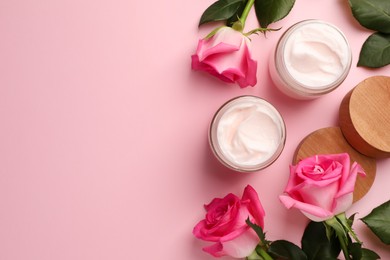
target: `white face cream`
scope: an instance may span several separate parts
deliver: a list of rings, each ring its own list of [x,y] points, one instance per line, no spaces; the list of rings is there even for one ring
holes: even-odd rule
[[[341,31],[333,25],[319,20],[307,20],[298,23],[289,28],[280,39],[275,49],[274,55],[271,59],[270,66],[270,74],[276,86],[284,93],[292,97],[300,99],[309,99],[318,97],[335,89],[343,82],[347,75],[351,66],[352,56],[349,45],[345,37]]]
[[[256,171],[264,168],[271,164],[280,154],[283,149],[285,141],[285,127],[284,122],[280,114],[271,104],[264,100],[253,96],[242,96],[231,100],[221,107],[215,115],[211,124],[209,136],[211,146],[214,153],[221,162],[230,168],[239,171]]]

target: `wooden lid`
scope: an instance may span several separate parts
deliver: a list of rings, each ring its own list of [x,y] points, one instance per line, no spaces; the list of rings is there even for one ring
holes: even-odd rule
[[[365,177],[358,176],[355,186],[353,197],[354,202],[362,198],[370,189],[374,181],[376,173],[376,159],[368,157],[358,152],[352,147],[348,143],[345,139],[339,127],[329,127],[320,129],[310,134],[301,141],[296,150],[293,159],[293,165],[303,159],[314,155],[325,154],[334,154],[347,152],[350,155],[351,163],[356,162],[362,166],[366,173]]]
[[[390,157],[390,77],[382,76],[375,76],[366,79],[360,83],[345,96],[341,104],[339,114],[339,123],[342,131],[346,139],[355,149],[364,154],[371,157],[378,158]]]

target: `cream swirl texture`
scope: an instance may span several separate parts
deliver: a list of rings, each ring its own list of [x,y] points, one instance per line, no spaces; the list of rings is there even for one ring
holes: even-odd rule
[[[255,165],[263,163],[273,156],[280,145],[282,136],[280,126],[273,110],[266,104],[255,102],[248,102],[235,105],[227,110],[220,120],[217,131],[218,142],[222,151],[227,158],[239,165]]]
[[[348,64],[349,47],[341,32],[332,26],[324,23],[314,23],[308,23],[296,28],[291,34],[285,45],[284,59],[286,64],[286,67],[291,76],[298,82],[314,89],[333,83],[340,78]]]

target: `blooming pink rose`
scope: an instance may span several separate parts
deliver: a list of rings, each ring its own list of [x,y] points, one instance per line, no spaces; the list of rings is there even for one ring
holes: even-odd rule
[[[352,205],[353,199],[353,193],[358,172],[359,174],[365,175],[364,171],[360,165],[355,162],[350,166],[350,156],[346,153],[340,154],[318,155],[307,158],[301,161],[296,166],[290,166],[290,177],[285,192],[289,195],[281,195],[279,200],[288,208],[297,208],[305,215],[312,220],[318,222],[326,220],[347,210]]]
[[[210,38],[199,40],[197,50],[195,55],[192,55],[192,69],[197,70],[205,71],[217,77],[226,82],[237,82],[241,88],[255,85],[257,81],[256,77],[257,63],[251,56],[250,41],[247,37],[240,32],[229,27],[222,27]]]
[[[207,241],[216,242],[210,246],[202,248],[203,250],[216,257],[225,256],[231,256],[237,258],[242,258],[248,256],[253,252],[260,240],[254,231],[246,223],[247,217],[254,223],[263,228],[264,223],[263,220],[265,213],[259,199],[257,193],[249,184],[245,189],[241,200],[235,195],[230,193],[223,198],[214,198],[209,205],[205,205],[206,213],[205,219],[201,220],[193,229],[193,234],[198,238]]]

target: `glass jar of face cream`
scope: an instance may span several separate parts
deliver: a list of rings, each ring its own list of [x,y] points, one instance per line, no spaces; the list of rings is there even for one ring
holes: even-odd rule
[[[277,88],[287,95],[297,99],[313,99],[330,92],[337,88],[344,80],[347,76],[352,63],[352,55],[350,47],[346,38],[342,32],[332,24],[319,20],[304,20],[290,27],[281,37],[275,48],[269,64],[271,77]]]
[[[265,168],[271,164],[278,158],[284,147],[286,136],[285,124],[282,117],[275,107],[265,100],[254,96],[240,96],[229,101],[223,105],[215,114],[211,122],[209,132],[209,141],[212,151],[222,164],[233,170],[241,172],[251,172],[260,170]]]

